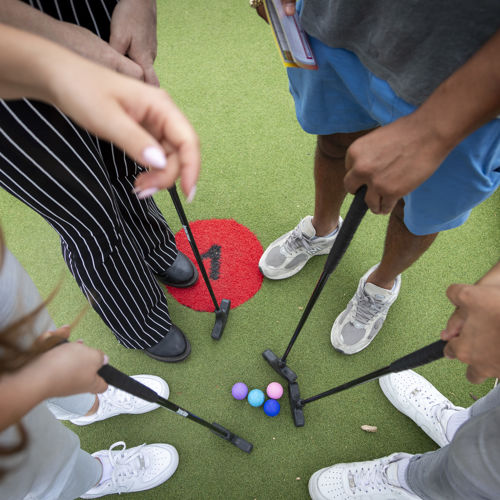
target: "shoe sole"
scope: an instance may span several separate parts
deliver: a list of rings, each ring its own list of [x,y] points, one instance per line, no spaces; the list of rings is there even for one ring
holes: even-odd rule
[[[171,283],[161,279],[157,277],[157,278],[163,285],[172,287],[177,288],[185,288],[189,287],[193,285],[198,281],[199,275],[199,274],[196,268],[194,266],[194,272],[193,276],[189,282],[179,283]]]
[[[191,346],[187,338],[185,338],[186,342],[186,348],[184,352],[176,356],[162,356],[156,355],[151,353],[146,350],[142,350],[147,356],[152,358],[158,361],[173,363],[182,361],[188,357],[191,351]]]

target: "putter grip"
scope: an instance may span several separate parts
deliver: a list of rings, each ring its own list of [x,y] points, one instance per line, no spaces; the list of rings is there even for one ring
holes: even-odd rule
[[[110,365],[106,364],[99,369],[97,373],[110,385],[149,402],[155,403],[158,401],[159,395],[154,391],[148,387]]]
[[[395,361],[390,366],[390,372],[397,372],[402,371],[420,366],[442,358],[444,355],[444,348],[447,341],[439,340],[422,348]]]
[[[367,189],[366,185],[362,185],[358,190],[355,195],[350,207],[327,259],[325,266],[329,273],[333,272],[347,249],[368,208],[364,200]]]

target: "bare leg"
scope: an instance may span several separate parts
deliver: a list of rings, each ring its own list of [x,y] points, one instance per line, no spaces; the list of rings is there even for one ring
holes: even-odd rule
[[[370,130],[352,133],[346,133],[318,136],[314,164],[315,194],[315,208],[312,223],[315,228],[317,236],[324,236],[332,232],[337,226],[341,206],[346,194],[343,183],[345,172],[345,156],[348,148],[356,139],[371,131]]]
[[[421,236],[414,235],[407,228],[403,221],[404,211],[404,204],[403,199],[399,201],[391,213],[387,230],[385,245],[381,262],[377,269],[368,277],[367,281],[383,288],[390,289],[393,287],[397,275],[410,267],[431,245],[439,233],[435,233]]]

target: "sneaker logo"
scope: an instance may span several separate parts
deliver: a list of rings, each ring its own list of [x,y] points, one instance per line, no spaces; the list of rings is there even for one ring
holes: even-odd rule
[[[354,480],[354,476],[350,473],[348,475],[349,488],[350,487],[353,493],[355,493],[356,488],[356,484]]]

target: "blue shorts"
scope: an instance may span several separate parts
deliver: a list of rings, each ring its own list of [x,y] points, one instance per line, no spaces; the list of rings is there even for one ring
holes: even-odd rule
[[[310,134],[323,135],[361,131],[387,124],[414,111],[415,107],[397,96],[387,82],[377,77],[364,67],[355,54],[347,50],[330,48],[311,36],[311,45],[318,63],[318,71],[295,68],[288,68],[290,90],[295,101],[297,119],[304,130]],[[418,235],[430,234],[456,227],[464,223],[470,214],[471,209],[489,197],[500,184],[500,119],[494,119],[466,138],[451,152],[432,176],[404,198],[405,204],[405,224],[412,233]]]

